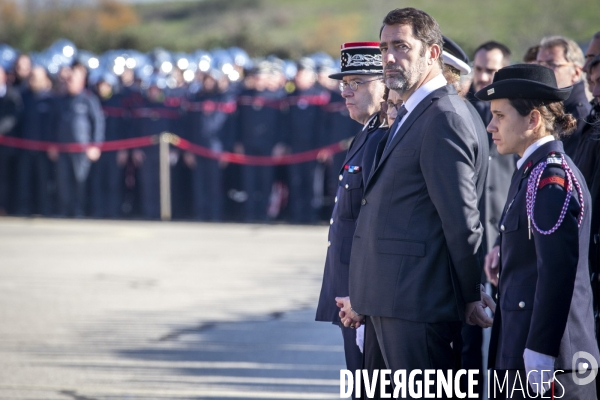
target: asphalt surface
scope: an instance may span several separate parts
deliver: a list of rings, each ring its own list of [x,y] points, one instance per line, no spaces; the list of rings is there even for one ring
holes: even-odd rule
[[[0,218],[0,399],[73,400],[129,399],[314,399],[339,398],[339,370],[345,366],[339,329],[330,324],[314,322],[314,311],[320,287],[327,240],[327,227],[314,227],[181,223]]]

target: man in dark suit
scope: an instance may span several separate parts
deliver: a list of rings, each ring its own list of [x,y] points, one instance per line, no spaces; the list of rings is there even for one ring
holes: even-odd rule
[[[477,256],[483,232],[479,217],[476,184],[478,173],[475,163],[479,145],[475,125],[467,106],[443,76],[441,54],[443,42],[439,26],[427,13],[411,8],[392,10],[384,20],[380,45],[386,85],[400,95],[404,103],[393,126],[377,148],[375,161],[367,182],[354,238],[350,264],[350,294],[353,310],[341,310],[349,317],[360,321],[360,314],[369,316],[387,367],[392,370],[454,369],[451,341],[460,329],[462,319],[485,326],[491,325],[480,300],[480,267]],[[344,317],[344,324],[353,322]]]
[[[322,287],[316,317],[317,321],[331,322],[341,327],[343,336],[347,367],[351,371],[361,369],[362,356],[356,343],[356,330],[341,325],[335,298],[348,296],[348,266],[356,221],[360,211],[363,192],[377,145],[386,131],[381,125],[377,112],[383,99],[384,87],[382,80],[383,72],[378,42],[372,43],[345,43],[342,48],[342,71],[329,77],[340,80],[341,93],[345,100],[351,118],[364,125],[361,131],[357,134],[346,155],[343,165],[339,171],[339,182],[329,233],[328,248]],[[361,62],[352,61],[359,58]]]
[[[585,62],[583,52],[577,43],[570,39],[560,36],[553,36],[543,38],[540,44],[540,49],[537,55],[537,63],[552,69],[554,72],[559,88],[574,86],[568,99],[564,101],[564,106],[566,113],[572,114],[577,120],[577,128],[572,134],[562,139],[566,154],[573,158],[576,152],[578,144],[582,136],[582,132],[586,125],[585,119],[589,114],[591,107],[586,95],[585,88],[585,83],[583,79],[583,67]]]

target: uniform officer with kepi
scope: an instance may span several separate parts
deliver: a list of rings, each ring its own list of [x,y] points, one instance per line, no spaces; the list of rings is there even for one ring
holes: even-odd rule
[[[361,42],[357,43],[347,43],[342,46],[342,59],[341,72],[329,76],[340,81],[340,88],[351,118],[364,125],[351,144],[339,174],[339,183],[330,225],[327,253],[322,287],[315,320],[336,323],[342,328],[347,367],[351,372],[362,367],[362,356],[356,344],[356,331],[341,324],[335,299],[349,296],[349,262],[356,222],[360,211],[365,183],[370,171],[377,145],[387,130],[380,125],[379,112],[385,88],[382,79],[383,70],[378,42]]]
[[[500,248],[498,298],[489,351],[489,367],[508,373],[508,398],[537,398],[541,390],[547,398],[590,399],[597,398],[594,382],[585,384],[585,378],[595,374],[600,356],[594,335],[592,304],[587,255],[591,214],[590,196],[581,173],[564,151],[563,143],[557,139],[573,130],[577,123],[571,114],[564,114],[563,101],[569,97],[572,87],[558,89],[555,76],[551,69],[535,64],[521,64],[503,68],[496,73],[492,84],[477,92],[477,99],[491,102],[492,120],[487,127],[500,154],[517,154],[520,158],[511,182],[505,207],[500,220]],[[518,385],[521,380],[524,391],[512,391],[513,384]]]

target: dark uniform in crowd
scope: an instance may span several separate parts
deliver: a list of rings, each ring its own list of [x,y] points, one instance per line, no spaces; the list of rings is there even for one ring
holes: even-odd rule
[[[551,380],[554,371],[564,370],[554,378],[561,383],[554,386],[554,395],[570,399],[594,399],[595,384],[579,385],[570,370],[582,368],[582,356],[587,363],[582,370],[591,369],[600,359],[594,333],[587,255],[590,223],[590,197],[581,174],[554,136],[574,128],[575,120],[563,111],[561,102],[568,98],[572,88],[558,89],[553,71],[540,65],[522,64],[501,69],[494,78],[493,84],[476,93],[477,98],[492,102],[493,119],[487,128],[498,142],[499,152],[519,154],[518,171],[513,175],[505,207],[500,222],[500,263],[498,303],[495,313],[489,352],[489,367],[508,374],[508,398],[538,398],[539,394],[532,395],[543,381]],[[511,392],[519,375],[525,392]],[[533,371],[549,370],[544,377]],[[544,390],[549,390],[549,384],[544,384]],[[529,125],[520,121],[527,118]],[[578,352],[588,352],[585,357]]]
[[[234,92],[230,89],[227,77],[219,70],[213,70],[205,77],[202,90],[192,95],[190,100],[186,102],[184,106],[187,113],[187,137],[191,142],[209,149],[215,152],[222,152],[231,147],[231,143],[234,132],[235,114],[237,107],[237,100]],[[218,160],[204,157],[198,157],[191,153],[185,153],[184,158],[191,171],[191,185],[193,201],[192,211],[194,219],[206,221],[221,221],[223,217],[223,206],[225,201],[223,183],[224,176],[222,163]]]
[[[85,215],[87,205],[86,192],[86,186],[92,162],[96,161],[100,155],[99,149],[92,144],[104,142],[104,134],[105,122],[99,100],[95,95],[85,89],[85,74],[80,68],[74,68],[67,81],[68,93],[57,100],[57,124],[56,133],[58,143],[78,143],[84,145],[93,145],[84,152],[70,153],[61,153],[58,159],[57,172],[57,179],[59,206],[59,215],[64,216],[72,216],[81,217]]]
[[[280,141],[283,134],[283,116],[282,111],[284,107],[285,93],[283,89],[272,90],[268,89],[270,82],[275,77],[269,62],[263,62],[258,67],[256,77],[255,88],[244,90],[238,98],[238,105],[236,151],[247,155],[258,156],[271,156],[275,145]],[[247,197],[244,203],[244,222],[264,222],[268,220],[267,210],[269,203],[269,198],[274,180],[274,168],[270,166],[243,165],[242,170],[242,185]]]
[[[5,136],[19,136],[19,126],[22,116],[23,108],[21,95],[18,90],[7,84],[7,77],[5,69],[0,65],[0,135]],[[16,149],[4,146],[0,146],[0,215],[3,215],[14,210],[15,205],[10,203],[12,198],[11,194],[14,190],[15,185],[14,178],[14,174],[18,153]]]
[[[91,175],[91,191],[92,195],[91,202],[91,215],[96,218],[117,218],[121,216],[124,196],[125,176],[125,170],[128,154],[127,150],[104,152],[98,161],[92,166]],[[125,96],[118,92],[118,80],[116,76],[108,72],[101,76],[97,84],[97,90],[105,119],[105,141],[123,140],[131,137],[131,122],[129,110],[125,106]]]
[[[322,106],[329,101],[329,92],[316,82],[315,62],[307,58],[302,58],[298,64],[298,72],[295,79],[296,90],[287,97],[288,110],[283,140],[290,152],[294,154],[318,148],[322,140],[320,136],[323,121]],[[292,223],[313,223],[317,221],[320,204],[315,203],[317,191],[322,191],[324,173],[318,180],[316,174],[317,161],[308,161],[290,165],[288,174],[290,218]]]
[[[349,113],[353,119],[365,125],[355,137],[347,153],[343,164],[338,171],[338,185],[333,212],[331,216],[326,260],[322,286],[316,316],[317,321],[331,322],[339,326],[342,330],[347,368],[352,371],[362,368],[362,357],[356,342],[356,331],[341,324],[336,298],[349,296],[349,264],[356,221],[362,207],[363,191],[371,169],[377,145],[387,130],[387,126],[383,126],[378,112],[385,88],[381,80],[382,69],[381,56],[377,42],[372,43],[348,43],[342,46],[342,71],[329,76],[334,79],[341,80],[342,96],[354,105]],[[373,58],[367,65],[350,63],[348,58],[353,55]]]
[[[162,77],[153,74],[147,82],[148,88],[142,100],[133,105],[131,110],[132,128],[135,137],[142,137],[177,131],[177,124],[182,115],[180,105],[165,104],[165,98],[164,90],[166,83]],[[135,149],[132,153],[132,157],[137,168],[137,182],[139,182],[138,194],[142,216],[149,219],[160,219],[160,187],[159,164],[159,146],[149,146],[143,148]]]
[[[35,213],[45,216],[50,216],[55,212],[54,208],[55,180],[53,164],[44,151],[20,150],[17,172],[17,185],[16,189],[17,205],[16,214],[25,216]],[[55,140],[55,132],[57,112],[56,105],[56,98],[51,90],[52,83],[44,67],[37,66],[33,68],[29,84],[23,93],[23,106],[24,114],[21,132],[23,139],[38,141],[51,142]]]

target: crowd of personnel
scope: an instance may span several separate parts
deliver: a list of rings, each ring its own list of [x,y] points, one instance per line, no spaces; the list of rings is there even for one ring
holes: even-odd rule
[[[53,143],[80,143],[88,146],[85,152],[69,153],[54,150],[41,151],[0,146],[0,212],[4,214],[76,217],[158,219],[160,215],[159,154],[158,145],[102,152],[97,143],[150,136],[169,132],[212,151],[271,157],[317,149],[353,136],[360,126],[350,119],[336,81],[326,78],[334,69],[334,59],[321,53],[292,62],[271,57],[254,61],[246,57],[230,57],[231,63],[222,62],[224,50],[220,50],[220,61],[206,53],[199,60],[183,64],[172,57],[167,63],[164,50],[151,53],[145,64],[130,68],[126,52],[109,54],[110,62],[92,69],[90,59],[78,58],[76,50],[70,50],[71,58],[59,65],[46,65],[38,57],[20,53],[10,65],[0,66],[0,135]],[[306,162],[282,166],[235,164],[205,157],[170,146],[172,216],[177,219],[258,222],[281,220],[296,223],[315,223],[328,217],[337,184],[337,174],[344,154],[324,151]]]
[[[158,146],[103,152],[93,144],[169,132],[216,152],[230,152],[253,156],[280,156],[319,148],[352,137],[361,126],[350,118],[337,81],[327,77],[338,68],[332,58],[320,52],[293,62],[272,57],[252,61],[241,49],[222,50],[177,60],[177,56],[158,49],[141,57],[133,51],[109,51],[94,64],[88,53],[79,51],[67,41],[58,41],[54,48],[60,57],[60,63],[49,64],[48,60],[56,60],[56,54],[43,58],[36,54],[16,54],[10,63],[4,55],[0,64],[0,135],[54,143],[80,143],[89,146],[85,152],[67,153],[54,150],[40,151],[0,146],[0,214],[108,218],[135,218],[156,219],[160,217],[159,156]],[[172,216],[177,219],[259,222],[283,220],[295,223],[312,223],[329,219],[344,155],[323,152],[314,160],[283,166],[236,164],[202,157],[190,152],[170,147]],[[566,153],[574,157],[583,132],[591,126],[585,119],[598,101],[588,102],[582,77],[586,61],[578,45],[567,39],[530,49],[523,60],[538,62],[555,70],[559,86],[575,85],[575,91],[564,107],[579,120],[578,131],[565,142]],[[474,53],[472,73],[460,82],[486,124],[492,116],[472,97],[473,92],[491,83],[494,71],[517,60],[506,46],[493,41],[482,44]],[[501,187],[507,185],[514,166],[511,157],[499,157],[492,149],[491,157],[499,159],[492,163],[486,198],[505,199]],[[507,182],[494,184],[495,178],[507,177]],[[497,221],[493,218],[488,223],[494,226]],[[0,45],[0,54],[7,46]]]

